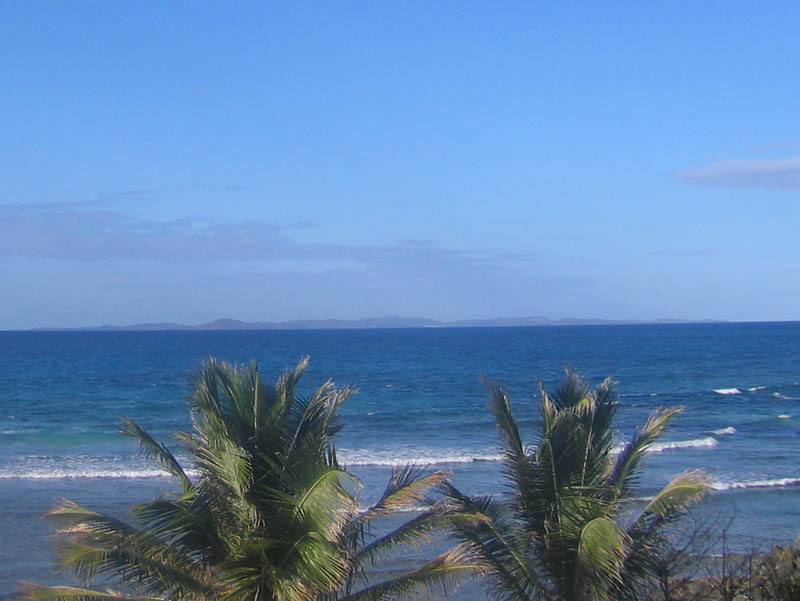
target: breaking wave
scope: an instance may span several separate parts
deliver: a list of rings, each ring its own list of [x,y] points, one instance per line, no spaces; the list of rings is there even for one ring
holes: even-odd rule
[[[710,436],[696,439],[671,441],[655,443],[649,449],[648,453],[659,453],[672,450],[690,448],[710,448],[715,447],[720,443],[714,438]],[[624,449],[626,443],[616,445],[611,451],[616,454],[620,452]]]
[[[740,489],[759,488],[788,487],[800,485],[800,477],[788,477],[786,478],[759,480],[726,482],[724,481],[715,481],[711,483],[711,487],[715,490],[722,491]]]
[[[653,453],[658,453],[671,450],[689,448],[709,448],[716,447],[719,443],[714,437],[704,437],[703,438],[657,443],[653,444],[649,451]]]
[[[710,433],[718,436],[723,435],[729,435],[737,433],[736,427],[730,426],[728,427],[710,431]]]
[[[339,450],[337,454],[341,464],[352,466],[391,466],[407,464],[412,464],[420,466],[436,464],[460,464],[480,462],[491,462],[500,461],[503,455],[494,453],[490,454],[476,453],[442,452],[417,450],[411,451],[407,454],[390,451],[358,450]]]
[[[721,395],[731,395],[742,394],[741,390],[737,388],[722,388],[718,389],[714,389],[714,392]]]
[[[17,479],[46,480],[71,479],[128,479],[169,478],[169,473],[150,465],[132,463],[121,458],[81,456],[61,457],[46,457],[28,456],[29,460],[13,465],[0,466],[0,480]],[[345,466],[367,466],[386,467],[411,464],[422,466],[446,464],[474,464],[484,462],[500,462],[504,456],[494,450],[480,449],[471,450],[423,448],[395,449],[344,449],[337,450],[339,462]],[[653,453],[692,448],[711,448],[720,444],[713,436],[694,439],[660,442],[652,445],[648,452]],[[731,427],[714,432],[718,434],[731,434],[736,430]],[[624,447],[624,443],[614,446],[613,453],[619,453]],[[186,473],[194,478],[198,472],[189,468]],[[190,462],[179,458],[182,464],[186,465]]]
[[[44,480],[75,479],[138,479],[161,478],[172,478],[167,472],[158,469],[148,468],[110,468],[66,469],[53,470],[42,468],[36,468],[25,470],[19,470],[11,469],[0,471],[0,480],[17,479]],[[187,470],[187,475],[194,477],[199,474],[193,470]]]

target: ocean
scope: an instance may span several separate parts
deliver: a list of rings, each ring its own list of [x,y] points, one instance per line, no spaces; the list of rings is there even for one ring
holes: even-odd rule
[[[501,494],[503,487],[493,422],[486,405],[488,397],[482,375],[505,386],[526,438],[531,441],[538,414],[538,381],[553,388],[568,365],[596,384],[608,375],[618,382],[620,401],[616,427],[621,445],[656,407],[682,405],[685,409],[646,460],[640,494],[645,497],[689,467],[708,471],[716,489],[697,511],[730,516],[729,542],[743,549],[793,541],[800,531],[800,322],[433,329],[177,332],[0,332],[0,591],[14,591],[21,579],[53,584],[70,582],[69,575],[53,573],[51,524],[39,517],[60,498],[66,497],[121,517],[131,503],[148,499],[171,487],[169,481],[135,454],[134,442],[116,433],[120,417],[132,417],[161,440],[188,424],[185,402],[192,370],[208,356],[244,364],[257,359],[263,377],[270,380],[308,354],[312,358],[300,392],[307,394],[328,379],[356,386],[359,392],[340,411],[346,426],[337,443],[338,458],[364,481],[364,503],[383,489],[392,463],[407,462],[451,471],[456,485],[467,492]]]

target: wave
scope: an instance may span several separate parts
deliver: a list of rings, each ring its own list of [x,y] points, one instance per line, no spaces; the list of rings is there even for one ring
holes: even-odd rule
[[[715,447],[720,443],[714,438],[710,436],[696,439],[671,441],[655,443],[649,448],[648,453],[659,453],[672,450],[690,448],[710,448]],[[622,443],[614,446],[612,453],[617,454],[624,449],[626,443]]]
[[[731,426],[728,427],[710,431],[710,433],[718,436],[722,435],[726,435],[735,434],[737,431],[735,427]]]
[[[776,416],[780,419],[790,419],[792,416],[788,414],[780,414]]]
[[[75,479],[138,479],[161,478],[172,478],[166,471],[156,469],[118,468],[108,467],[110,468],[66,469],[54,470],[37,468],[26,470],[16,470],[0,471],[0,480],[17,479],[46,480]],[[199,474],[194,470],[186,470],[188,476],[195,477]]]
[[[774,392],[772,396],[775,398],[782,400],[799,400],[795,397],[784,395],[778,392]]]
[[[166,471],[151,466],[141,465],[132,465],[123,461],[114,461],[99,465],[87,456],[83,462],[72,457],[65,461],[47,461],[43,463],[9,466],[0,469],[0,480],[17,479],[46,480],[73,479],[128,479],[171,478]],[[395,450],[355,449],[340,449],[337,453],[340,463],[345,466],[362,466],[385,467],[410,464],[421,466],[448,464],[471,464],[500,462],[503,458],[503,454],[486,452],[482,450],[463,451],[442,449],[409,449],[405,452]],[[664,442],[653,444],[647,452],[652,453],[691,448],[710,448],[718,445],[718,441],[712,437]],[[187,469],[186,473],[192,478],[200,474],[197,470]],[[618,453],[624,448],[624,444],[614,446],[612,453]],[[45,459],[33,456],[34,459]]]
[[[656,443],[651,446],[650,451],[652,453],[659,453],[664,451],[687,448],[709,448],[716,447],[719,443],[714,437],[705,437],[704,438]]]
[[[377,452],[365,450],[352,451],[344,450],[336,451],[341,464],[349,466],[391,466],[409,464],[420,466],[438,464],[458,464],[484,462],[494,462],[502,460],[503,456],[499,454],[472,453],[468,452],[462,453],[457,452],[447,453],[427,452],[420,450],[411,452],[407,455],[400,455],[396,452],[390,451],[381,451]]]
[[[731,395],[742,394],[741,390],[737,388],[722,388],[718,389],[714,389],[715,393],[723,395]]]
[[[739,489],[758,488],[787,487],[800,485],[800,477],[789,477],[785,478],[763,480],[741,481],[726,482],[722,481],[715,481],[711,483],[711,487],[715,490],[719,491],[723,491]]]
[[[763,390],[767,387],[765,386],[752,386],[754,387],[750,387],[746,390],[749,392],[753,392],[761,390]]]

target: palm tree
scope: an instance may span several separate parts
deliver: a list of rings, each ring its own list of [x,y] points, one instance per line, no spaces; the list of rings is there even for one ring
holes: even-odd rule
[[[460,523],[457,536],[471,549],[490,573],[493,592],[499,599],[568,601],[636,598],[637,583],[648,577],[668,525],[683,514],[687,507],[702,496],[708,486],[704,474],[692,470],[677,477],[641,508],[631,502],[641,470],[642,459],[680,407],[654,411],[620,452],[616,452],[612,427],[618,401],[609,378],[592,391],[585,380],[568,370],[561,386],[552,396],[541,384],[541,416],[537,443],[527,447],[523,442],[506,394],[501,387],[486,380],[502,449],[509,501],[506,505],[490,497],[471,497],[450,486],[449,499],[457,510],[483,516],[481,520],[472,519]]]
[[[364,582],[365,567],[394,545],[423,543],[450,522],[452,506],[432,502],[416,517],[380,537],[372,536],[370,524],[376,519],[427,501],[428,491],[445,483],[445,473],[438,472],[424,476],[412,468],[396,468],[380,501],[366,511],[359,511],[356,479],[338,465],[333,438],[341,428],[336,409],[355,392],[349,388],[337,388],[328,380],[307,399],[295,394],[297,384],[308,363],[307,357],[292,371],[286,371],[272,387],[262,382],[255,362],[247,369],[209,359],[197,373],[189,403],[192,429],[176,433],[183,450],[188,453],[195,473],[184,469],[173,453],[132,420],[124,420],[120,433],[135,438],[143,452],[176,480],[178,492],[133,507],[129,524],[65,500],[48,515],[59,522],[57,553],[61,564],[86,583],[86,588],[27,585],[26,598],[56,601],[164,601],[299,601],[324,600],[374,601],[439,583],[445,585],[461,574],[474,570],[465,547],[456,547],[413,570],[380,583]],[[125,592],[87,588],[99,577],[118,584]]]

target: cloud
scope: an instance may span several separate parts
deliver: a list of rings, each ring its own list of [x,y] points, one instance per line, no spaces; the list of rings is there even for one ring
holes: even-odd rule
[[[115,260],[145,260],[168,264],[191,264],[264,260],[316,262],[329,265],[333,262],[368,265],[404,264],[424,272],[431,268],[521,264],[531,262],[533,256],[501,254],[491,250],[461,250],[418,245],[365,245],[300,242],[292,238],[293,231],[315,226],[315,222],[300,220],[288,225],[271,223],[261,220],[225,221],[194,217],[165,221],[144,219],[85,203],[49,203],[33,205],[0,205],[0,256],[80,261]]]
[[[661,249],[648,252],[649,256],[668,258],[694,258],[718,256],[728,254],[729,250],[719,249]]]
[[[406,246],[433,246],[437,244],[437,241],[429,238],[405,238],[398,240],[399,244]]]
[[[234,194],[243,192],[248,189],[238,184],[225,185],[198,183],[179,186],[156,188],[148,188],[121,190],[106,192],[101,192],[97,197],[96,201],[137,200],[151,199],[173,192],[186,191],[203,192],[213,194]]]
[[[695,184],[716,186],[758,188],[769,189],[800,189],[800,155],[783,159],[761,160],[736,160],[716,162],[699,168],[680,171],[674,174],[678,178]]]

